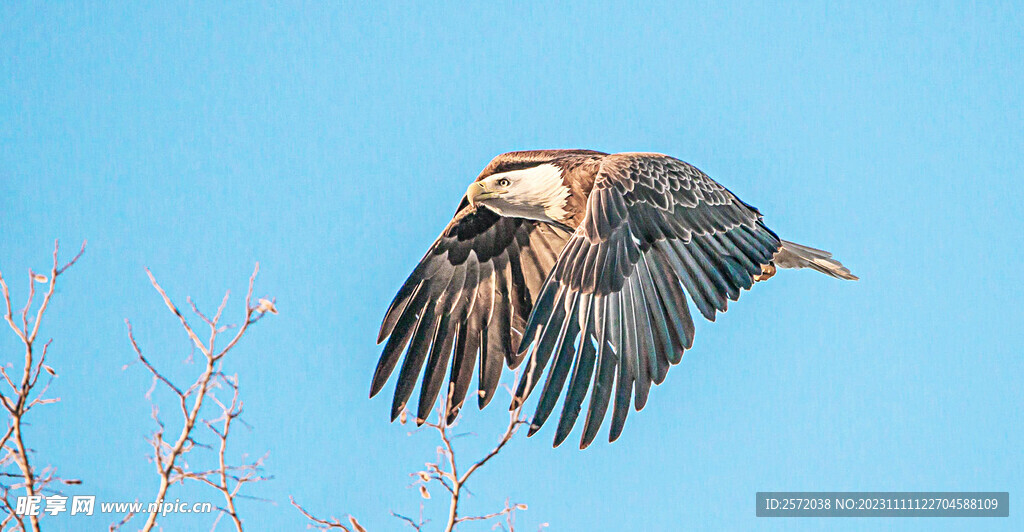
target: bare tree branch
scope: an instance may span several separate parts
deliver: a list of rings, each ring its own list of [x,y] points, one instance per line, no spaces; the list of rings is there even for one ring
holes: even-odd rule
[[[26,530],[25,521],[11,507],[8,497],[13,489],[24,489],[25,496],[30,497],[40,494],[50,483],[59,480],[54,469],[48,467],[37,473],[30,461],[31,449],[27,447],[23,430],[25,416],[33,407],[57,402],[60,398],[45,398],[50,382],[56,375],[56,371],[45,363],[52,340],[45,341],[40,351],[35,344],[44,316],[55,290],[58,277],[79,260],[85,249],[85,241],[76,256],[62,266],[58,261],[59,243],[55,240],[52,265],[48,276],[29,270],[29,294],[21,313],[21,325],[15,323],[8,285],[0,273],[0,291],[3,297],[5,310],[4,319],[18,337],[25,349],[23,369],[19,380],[12,379],[4,367],[0,367],[0,372],[10,389],[10,396],[0,392],[0,402],[8,414],[8,426],[0,440],[0,462],[5,466],[13,462],[19,469],[18,482],[10,486],[3,486],[1,490],[4,498],[2,507],[8,514],[1,524],[0,529],[13,521],[17,529]],[[33,320],[29,320],[36,294],[36,284],[43,284],[47,286]],[[34,532],[39,530],[38,515],[28,515],[28,525]],[[36,390],[40,375],[45,371],[49,376],[41,390]]]
[[[129,321],[125,319],[131,345],[136,357],[153,377],[155,384],[160,383],[175,395],[183,423],[181,429],[174,441],[165,440],[165,427],[155,403],[151,411],[158,428],[150,439],[153,448],[153,459],[159,478],[159,485],[154,501],[159,502],[165,499],[168,489],[174,484],[193,479],[220,492],[225,502],[213,524],[215,528],[221,517],[228,515],[237,531],[243,531],[242,522],[235,504],[243,485],[270,479],[262,474],[265,456],[254,461],[237,465],[229,465],[226,456],[229,435],[235,421],[241,422],[242,402],[239,397],[238,375],[226,376],[221,369],[224,357],[233,349],[248,330],[266,314],[266,309],[252,304],[253,287],[260,268],[258,262],[250,278],[245,303],[244,321],[224,347],[218,350],[215,345],[219,335],[233,327],[220,325],[220,320],[230,298],[227,292],[213,317],[207,317],[189,297],[188,302],[194,314],[202,320],[210,331],[205,343],[148,269],[146,271],[151,283],[169,309],[177,318],[190,340],[191,346],[202,354],[204,362],[201,374],[186,388],[175,384],[166,376],[144,355]],[[184,460],[185,456],[197,447],[214,449],[197,441],[197,429],[202,425],[218,439],[216,466],[206,470],[194,470]],[[148,532],[155,527],[159,508],[149,512],[143,531]],[[227,405],[216,397],[216,390],[231,389],[232,400]],[[220,415],[212,419],[204,418],[204,406],[214,403]],[[128,516],[110,527],[115,530],[129,521],[133,515]]]
[[[503,450],[522,425],[529,423],[522,415],[523,402],[514,401],[514,407],[509,413],[509,421],[497,444],[485,455],[471,464],[460,474],[459,462],[453,441],[457,436],[450,432],[460,419],[460,415],[450,424],[446,422],[445,402],[450,399],[450,395],[442,400],[437,411],[437,422],[417,419],[417,424],[435,430],[441,441],[438,451],[438,463],[426,463],[426,469],[409,475],[415,479],[412,486],[417,486],[421,497],[425,499],[431,499],[428,487],[437,482],[449,495],[449,509],[445,531],[450,532],[460,523],[471,521],[485,521],[505,517],[505,522],[497,525],[511,532],[515,530],[515,512],[527,510],[526,504],[512,504],[506,499],[504,509],[487,514],[466,516],[459,515],[460,504],[463,500],[464,492],[468,492],[467,484],[472,476]],[[292,503],[310,522],[309,527],[321,530],[349,530],[337,518],[321,519],[311,514],[292,499]],[[391,515],[417,531],[421,531],[427,522],[423,517],[423,505],[421,502],[419,521],[392,511]],[[405,425],[410,415],[408,411],[403,411],[400,416],[400,422]],[[356,526],[355,519],[349,516],[351,523]],[[513,398],[513,391],[506,387]],[[411,431],[410,435],[420,430]]]
[[[417,474],[422,487],[435,481],[442,485],[450,494],[449,512],[445,532],[451,532],[460,522],[487,520],[512,514],[518,509],[525,510],[526,506],[520,504],[509,506],[507,500],[505,509],[489,514],[477,516],[459,516],[459,508],[466,485],[473,474],[485,465],[505,447],[521,426],[528,423],[527,419],[521,415],[523,403],[516,401],[514,409],[509,412],[509,422],[498,442],[486,455],[473,463],[460,476],[455,450],[450,432],[452,427],[458,422],[458,416],[452,424],[446,423],[443,401],[438,410],[438,422],[423,421],[423,425],[437,430],[444,446],[439,449],[442,465],[427,464],[428,471],[422,471]]]

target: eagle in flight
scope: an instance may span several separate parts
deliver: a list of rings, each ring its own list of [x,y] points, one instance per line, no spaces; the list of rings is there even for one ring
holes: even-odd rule
[[[562,444],[579,417],[586,394],[590,395],[580,448],[591,444],[611,406],[610,442],[620,437],[631,401],[637,411],[644,407],[652,384],[660,384],[694,341],[694,324],[684,292],[703,317],[711,321],[756,282],[770,278],[778,268],[810,268],[839,279],[858,279],[827,252],[780,239],[762,220],[762,214],[690,164],[658,153],[605,153],[587,150],[537,150],[505,153],[494,158],[469,187],[454,216],[398,292],[384,318],[377,343],[387,340],[372,380],[370,397],[380,392],[404,353],[391,410],[392,421],[403,412],[419,379],[418,422],[428,418],[448,372],[446,419],[451,424],[465,400],[475,371],[478,375],[478,404],[481,409],[492,400],[504,366],[514,369],[529,355],[515,392],[513,407],[523,403],[548,370],[529,432],[530,436],[545,423],[567,385],[554,445]]]

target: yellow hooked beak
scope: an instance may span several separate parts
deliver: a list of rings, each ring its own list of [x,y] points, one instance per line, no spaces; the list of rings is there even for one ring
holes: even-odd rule
[[[476,181],[467,188],[466,196],[471,205],[475,206],[484,200],[500,196],[503,191],[495,191],[490,189],[484,181]]]

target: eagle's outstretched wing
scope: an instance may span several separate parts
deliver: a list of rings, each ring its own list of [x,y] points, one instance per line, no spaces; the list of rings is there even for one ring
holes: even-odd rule
[[[585,218],[565,246],[538,297],[518,351],[524,353],[532,347],[528,365],[520,378],[516,401],[524,401],[549,364],[550,368],[529,433],[534,433],[547,419],[568,379],[569,384],[554,442],[559,445],[573,428],[588,388],[592,388],[581,448],[592,443],[607,410],[615,386],[610,442],[616,440],[623,428],[632,395],[637,411],[644,406],[652,383],[662,383],[670,364],[679,363],[684,350],[692,345],[694,330],[683,289],[706,318],[713,321],[717,311],[726,311],[728,300],[737,300],[741,289],[749,289],[780,247],[780,239],[761,223],[760,213],[694,167],[677,159],[657,154],[618,154],[605,157],[587,203]]]
[[[463,403],[472,380],[476,358],[480,357],[478,402],[481,408],[489,402],[499,381],[503,365],[517,366],[523,357],[517,356],[521,336],[536,296],[570,233],[554,226],[525,219],[502,217],[485,208],[474,209],[464,200],[456,215],[423,258],[395,297],[382,323],[377,343],[387,340],[373,378],[370,396],[376,395],[394,370],[402,352],[406,353],[399,375],[391,412],[392,421],[405,409],[425,362],[417,413],[418,420],[427,419],[435,403],[451,359],[446,418],[451,422]]]

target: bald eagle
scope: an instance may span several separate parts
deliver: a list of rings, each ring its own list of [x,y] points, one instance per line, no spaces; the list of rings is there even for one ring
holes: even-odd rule
[[[554,443],[559,446],[574,427],[589,389],[590,397],[580,448],[591,445],[611,403],[610,442],[621,434],[631,401],[638,412],[645,405],[652,384],[662,383],[668,371],[694,343],[694,325],[684,293],[703,316],[710,321],[756,282],[770,278],[778,268],[810,268],[839,279],[858,279],[827,252],[782,240],[762,222],[762,214],[693,166],[675,158],[655,153],[605,153],[587,150],[540,150],[505,153],[494,158],[470,185],[453,218],[399,290],[384,318],[377,343],[387,340],[372,380],[370,398],[379,393],[405,352],[392,404],[392,421],[402,413],[420,379],[417,419],[421,422],[431,413],[448,371],[446,418],[451,424],[464,402],[475,371],[478,375],[478,406],[483,409],[494,396],[504,365],[515,370],[529,354],[513,398],[513,407],[524,401],[549,369],[528,434],[536,432],[546,421],[568,382]]]

